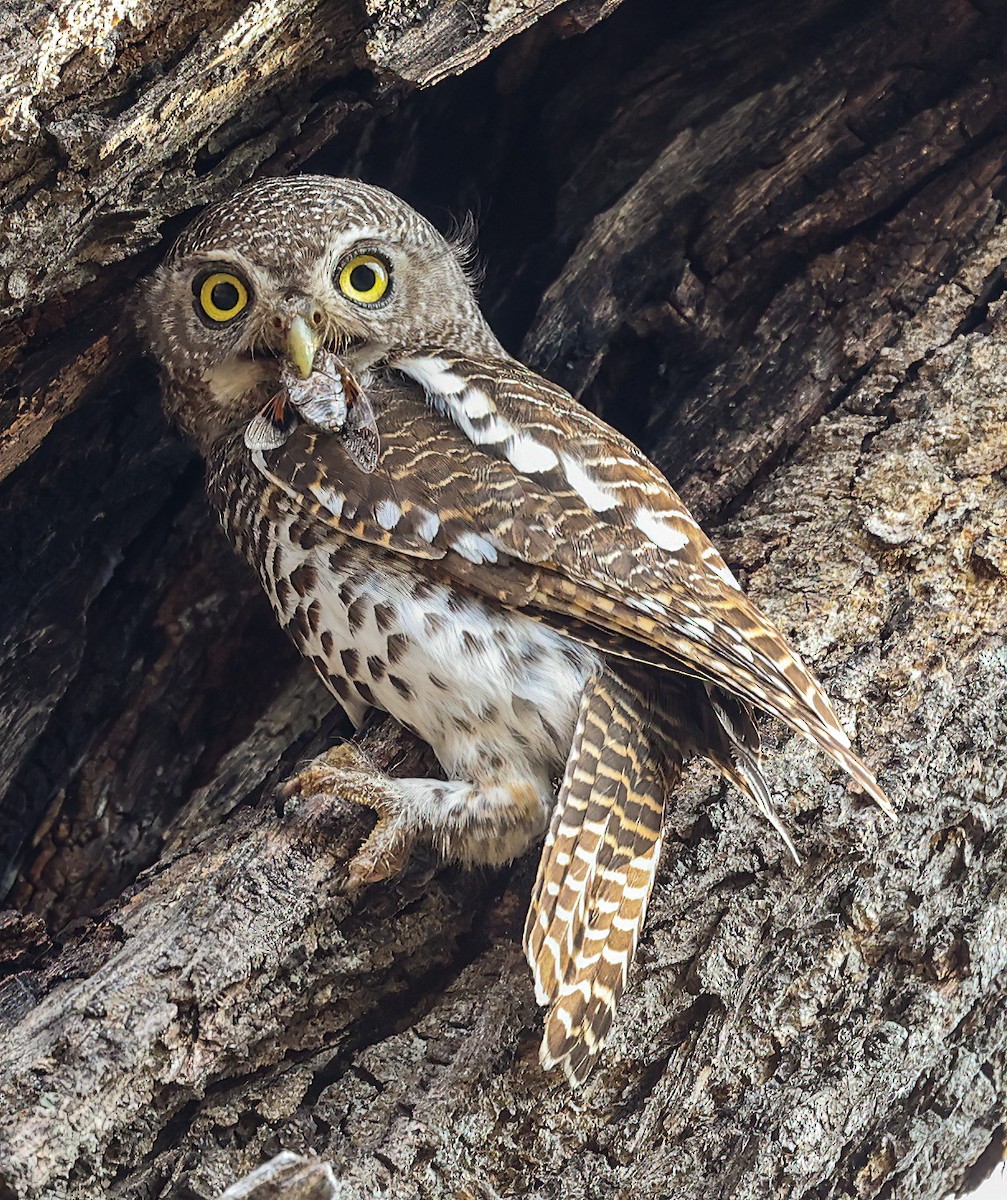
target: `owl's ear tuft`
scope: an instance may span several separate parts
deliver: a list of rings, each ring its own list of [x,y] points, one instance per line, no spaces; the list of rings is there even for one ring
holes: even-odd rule
[[[445,235],[445,239],[452,251],[469,285],[477,293],[484,279],[485,270],[478,257],[477,242],[477,218],[470,209],[460,218],[453,218]]]

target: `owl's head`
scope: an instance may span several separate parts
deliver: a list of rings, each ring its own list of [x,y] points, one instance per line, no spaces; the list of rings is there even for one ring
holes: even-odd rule
[[[493,353],[499,346],[480,313],[458,249],[407,204],[385,190],[351,180],[317,176],[259,180],[238,190],[231,198],[204,211],[182,235],[148,285],[142,321],[149,343],[163,370],[165,407],[203,447],[246,421],[276,390],[280,361],[286,359],[307,379],[318,349],[323,346],[343,355],[354,372],[363,372],[394,351],[432,345]]]

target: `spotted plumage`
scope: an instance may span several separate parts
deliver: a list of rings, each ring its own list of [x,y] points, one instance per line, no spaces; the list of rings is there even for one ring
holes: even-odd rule
[[[762,775],[753,707],[772,713],[826,751],[887,811],[885,796],[850,744],[821,688],[770,623],[745,597],[725,564],[663,477],[630,442],[504,352],[479,311],[459,253],[413,210],[386,192],[350,181],[307,177],[253,184],[197,220],[175,247],[149,287],[146,328],[163,372],[165,407],[207,458],[209,494],[235,547],[256,569],[278,620],[356,724],[371,706],[389,713],[432,745],[447,779],[387,779],[344,746],[320,758],[290,784],[295,790],[349,794],[379,811],[379,824],[350,867],[355,887],[399,870],[417,837],[462,863],[505,863],[546,835],[524,938],[546,1024],[541,1060],[582,1083],[604,1044],[631,966],[659,859],[665,801],[688,756],[707,756],[784,833]],[[373,455],[362,456],[343,435],[355,395],[365,395]]]

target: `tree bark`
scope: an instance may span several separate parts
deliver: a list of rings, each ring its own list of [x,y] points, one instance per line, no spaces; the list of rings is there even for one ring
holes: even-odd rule
[[[434,1197],[939,1198],[988,1174],[1005,1146],[1007,909],[999,869],[1007,849],[1007,316],[1004,311],[1007,9],[964,4],[723,3],[700,14],[639,0],[609,3],[220,2],[181,13],[159,0],[97,8],[67,3],[17,14],[1,113],[11,149],[0,176],[9,211],[0,258],[5,285],[0,514],[12,568],[0,578],[1,837],[11,909],[0,924],[0,1200],[246,1196]],[[355,808],[275,807],[273,786],[303,758],[345,732],[207,516],[197,465],[159,418],[154,381],[131,336],[132,283],[155,263],[189,211],[255,173],[302,165],[389,185],[435,219],[473,206],[480,218],[485,307],[507,345],[646,446],[705,524],[748,590],[817,671],[902,816],[894,831],[803,743],[771,729],[769,781],[796,833],[803,866],[705,769],[693,768],[670,806],[666,855],[614,1041],[589,1089],[577,1095],[537,1066],[539,1020],[519,938],[534,862],[491,876],[415,862],[404,879],[349,903],[339,884],[368,819]],[[404,770],[427,752],[386,724],[364,737],[374,761]]]

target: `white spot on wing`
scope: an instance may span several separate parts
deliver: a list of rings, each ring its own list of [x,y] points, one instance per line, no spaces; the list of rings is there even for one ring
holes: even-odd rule
[[[723,562],[716,548],[712,545],[708,545],[703,551],[701,556],[708,572],[736,590],[741,590],[740,586],[732,573]]]
[[[419,518],[416,525],[416,531],[417,535],[428,542],[432,542],[440,528],[441,524],[440,517],[434,512],[424,509],[418,509]]]
[[[535,473],[547,471],[557,466],[559,461],[555,451],[526,434],[517,434],[505,449],[506,456],[516,470],[526,473]]]
[[[673,527],[659,514],[652,509],[640,508],[635,515],[635,525],[655,544],[672,553],[677,553],[689,544],[690,538],[686,533]]]
[[[375,518],[379,526],[390,532],[396,526],[402,515],[401,507],[393,501],[384,498],[375,506]]]
[[[560,458],[566,478],[571,486],[594,512],[605,512],[616,506],[618,502],[611,490],[596,482],[578,462],[570,455],[561,452]]]
[[[457,395],[439,395],[430,393],[428,397],[436,408],[446,413],[453,422],[474,445],[498,444],[517,435],[514,425],[492,411],[487,418],[478,422],[472,420],[466,412],[464,402],[460,402]]]
[[[473,532],[469,531],[462,534],[454,541],[453,548],[458,554],[477,565],[487,561],[496,563],[498,557],[496,548],[484,537]]]
[[[722,563],[715,565],[707,562],[707,567],[710,573],[735,590],[741,591],[740,585],[731,571]]]
[[[491,416],[484,426],[478,427],[473,426],[462,417],[456,421],[473,443],[478,445],[487,444],[496,444],[515,436],[515,428],[511,423],[498,416]]]
[[[479,388],[469,387],[464,394],[461,407],[466,416],[473,420],[478,420],[489,416],[495,412],[495,407],[489,396]]]
[[[423,386],[425,390],[436,396],[457,395],[466,389],[466,381],[461,377],[453,373],[444,360],[437,356],[409,358],[398,360],[394,365]]]
[[[324,485],[312,484],[309,489],[316,499],[331,515],[337,519],[341,516],[345,500],[344,496],[332,488]]]

